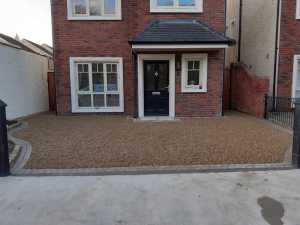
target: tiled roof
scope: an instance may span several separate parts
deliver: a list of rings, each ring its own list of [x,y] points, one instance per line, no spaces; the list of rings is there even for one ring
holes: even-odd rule
[[[44,52],[48,55],[53,55],[53,53],[49,51],[49,50],[42,46],[26,39],[24,40],[28,42],[29,42],[29,43],[39,49]]]
[[[153,22],[141,33],[133,39],[130,43],[133,44],[233,44],[236,42],[234,40],[227,37],[223,34],[216,31],[212,28],[206,24],[202,22],[197,20],[185,19],[165,19],[161,20],[157,20]]]
[[[29,48],[23,44],[19,41],[15,40],[15,39],[8,36],[0,33],[0,39],[2,39],[6,42],[1,42],[0,40],[0,44],[1,43],[5,45],[9,45],[8,46],[20,49],[33,53],[36,53]]]

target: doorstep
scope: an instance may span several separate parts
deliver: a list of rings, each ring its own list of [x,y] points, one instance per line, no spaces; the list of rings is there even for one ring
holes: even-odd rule
[[[179,119],[174,117],[164,116],[148,116],[146,117],[145,117],[134,119],[135,122],[178,122],[181,120]]]

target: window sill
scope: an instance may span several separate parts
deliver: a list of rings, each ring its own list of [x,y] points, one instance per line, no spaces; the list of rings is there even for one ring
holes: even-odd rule
[[[154,8],[150,10],[150,13],[203,13],[203,10],[197,9],[178,9],[180,8],[174,9],[164,9]]]
[[[124,112],[124,109],[120,107],[115,107],[117,108],[104,108],[100,109],[94,108],[78,108],[72,109],[72,113],[119,113],[117,112],[122,113]]]
[[[180,92],[185,93],[207,93],[207,90],[201,89],[194,89],[190,88],[192,89],[182,89],[182,91]]]
[[[122,17],[120,16],[110,17],[106,16],[108,17],[92,16],[69,16],[68,19],[69,20],[82,21],[80,20],[85,21],[83,20],[92,21],[100,21],[117,20],[122,20]]]

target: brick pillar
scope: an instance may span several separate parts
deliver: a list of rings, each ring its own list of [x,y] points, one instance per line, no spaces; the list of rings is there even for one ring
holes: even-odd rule
[[[7,130],[6,115],[6,111],[5,109],[7,105],[3,102],[0,99],[0,177],[8,176],[10,174],[9,161],[8,143]]]
[[[300,168],[300,102],[296,102],[298,103],[295,103],[295,107],[294,122],[294,130],[293,147],[293,154],[292,152],[293,165],[298,168]]]

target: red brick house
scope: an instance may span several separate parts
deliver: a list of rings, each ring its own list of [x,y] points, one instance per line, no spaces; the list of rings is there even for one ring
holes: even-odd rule
[[[222,102],[224,59],[225,49],[235,41],[225,37],[225,0],[52,0],[52,9],[54,41],[55,76],[56,82],[57,110],[58,114],[81,113],[122,113],[142,118],[149,116],[168,116],[172,118],[176,116],[220,116],[222,112]]]
[[[279,48],[277,86],[277,96],[292,97],[300,98],[300,0],[281,0],[281,9],[279,35]]]

